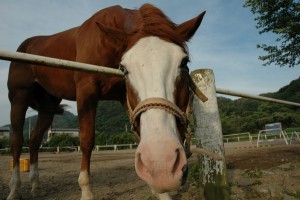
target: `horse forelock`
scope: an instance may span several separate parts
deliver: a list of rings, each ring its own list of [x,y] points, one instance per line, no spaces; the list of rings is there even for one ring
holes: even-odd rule
[[[164,40],[175,44],[181,47],[184,52],[188,54],[188,50],[185,39],[179,34],[176,30],[177,25],[170,20],[161,10],[149,4],[145,4],[139,8],[138,12],[135,16],[136,18],[134,31],[130,34],[130,37],[128,41],[128,46],[127,50],[131,48],[134,44],[142,38],[150,36],[156,36]],[[132,20],[132,18],[131,18],[127,20]],[[125,21],[124,23],[129,23]]]
[[[183,49],[187,54],[188,50],[186,44],[185,38],[182,37],[176,30],[177,25],[170,20],[161,10],[149,4],[145,4],[139,9],[142,20],[142,24],[140,32],[144,37],[147,36],[157,36],[162,39],[176,44],[183,48]]]
[[[91,19],[104,25],[108,29],[106,30],[115,42],[116,47],[126,46],[122,50],[121,54],[128,50],[137,42],[142,38],[150,36],[156,36],[164,40],[175,44],[181,47],[184,52],[188,54],[188,49],[186,43],[186,39],[180,34],[176,31],[177,25],[170,20],[160,9],[150,4],[144,4],[137,10],[125,9],[119,6],[114,6],[103,10],[95,14]],[[119,34],[117,37],[115,33]]]

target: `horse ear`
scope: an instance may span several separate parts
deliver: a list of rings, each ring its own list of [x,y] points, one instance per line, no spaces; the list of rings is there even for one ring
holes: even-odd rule
[[[117,29],[106,26],[99,22],[95,22],[97,26],[100,30],[101,32],[105,34],[110,38],[116,41],[123,41],[127,39],[127,37],[131,34],[129,34],[124,31],[120,29]]]
[[[187,41],[191,39],[199,27],[206,12],[205,11],[196,17],[181,24],[177,26],[176,31]]]

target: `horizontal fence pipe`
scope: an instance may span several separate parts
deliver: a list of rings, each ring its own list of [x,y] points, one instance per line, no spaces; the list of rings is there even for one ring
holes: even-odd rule
[[[10,61],[21,62],[45,66],[57,68],[87,72],[92,73],[100,73],[112,75],[123,76],[123,73],[119,69],[115,69],[106,67],[83,63],[54,58],[24,53],[18,52],[12,52],[0,49],[0,59]],[[300,103],[291,102],[277,99],[266,97],[247,94],[226,89],[216,88],[216,93],[222,94],[240,97],[248,98],[265,101],[300,107]]]
[[[220,94],[223,94],[233,96],[248,98],[257,100],[266,101],[270,102],[283,104],[293,106],[300,107],[300,105],[299,103],[291,102],[283,100],[276,99],[267,97],[252,95],[243,93],[230,90],[218,88],[216,88],[216,92]]]
[[[228,137],[235,136],[246,135],[250,135],[250,132],[244,132],[246,133],[241,133],[233,134],[223,135],[223,137]]]
[[[64,69],[80,71],[92,73],[101,73],[120,76],[123,76],[123,74],[120,70],[106,67],[89,64],[72,61],[65,60],[54,58],[47,57],[24,53],[16,52],[11,52],[0,49],[0,59],[10,61],[23,62],[31,64],[35,64],[45,66],[57,68],[62,68]]]

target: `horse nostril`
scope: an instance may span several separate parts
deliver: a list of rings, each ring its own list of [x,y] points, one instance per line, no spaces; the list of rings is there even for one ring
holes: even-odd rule
[[[184,185],[186,182],[188,175],[188,166],[189,165],[185,164],[182,169],[183,176],[182,177],[181,185]]]
[[[174,173],[178,170],[176,169],[180,170],[178,169],[180,162],[180,153],[178,149],[174,152],[176,153],[176,158],[173,168],[172,172]]]

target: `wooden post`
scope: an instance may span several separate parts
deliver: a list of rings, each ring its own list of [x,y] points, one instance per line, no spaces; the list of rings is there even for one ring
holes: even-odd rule
[[[230,199],[227,183],[226,170],[223,139],[221,124],[217,103],[215,83],[213,71],[209,69],[202,69],[191,72],[191,76],[197,87],[207,96],[208,100],[204,103],[195,96],[193,102],[194,127],[194,132],[197,143],[197,148],[204,148],[222,157],[224,159],[218,162],[212,158],[202,154],[198,155],[200,170],[200,184],[203,190],[203,195],[206,200],[225,200]]]

